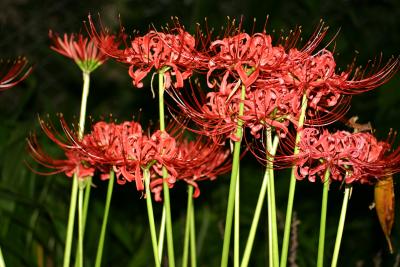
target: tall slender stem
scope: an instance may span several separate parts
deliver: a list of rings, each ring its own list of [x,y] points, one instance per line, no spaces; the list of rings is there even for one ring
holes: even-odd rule
[[[79,138],[82,138],[84,133],[85,123],[86,114],[87,100],[89,92],[90,82],[90,73],[88,72],[82,72],[83,76],[83,84],[81,102],[80,112],[79,127]]]
[[[82,74],[83,78],[83,82],[81,102],[80,112],[79,129],[79,139],[83,139],[85,124],[86,113],[87,101],[89,93],[90,83],[90,72],[83,71]],[[81,238],[83,239],[84,237],[86,222],[89,203],[91,187],[92,177],[86,177],[86,185],[84,191],[84,198],[82,212],[82,233]],[[78,263],[80,260],[79,245],[76,251],[75,266],[78,266]]]
[[[154,217],[153,207],[152,202],[152,198],[150,188],[150,173],[148,168],[147,168],[143,170],[145,183],[146,196],[146,200],[147,210],[149,222],[153,252],[155,264],[155,266],[159,267],[160,265],[160,261],[158,255],[158,246],[156,232]]]
[[[112,197],[114,180],[114,172],[115,171],[111,170],[109,176],[108,186],[106,200],[103,218],[100,236],[97,250],[95,263],[95,267],[100,267],[101,265],[103,251],[104,245],[105,236],[107,225],[110,206],[111,201]]]
[[[72,244],[72,240],[75,212],[76,212],[76,208],[78,185],[78,177],[74,174],[72,189],[67,230],[66,247],[65,245],[63,267],[69,267],[71,250]],[[78,136],[81,140],[82,136],[83,138],[85,122],[86,114],[87,100],[89,92],[90,82],[90,72],[82,71],[83,79],[83,84],[81,102],[80,110],[79,129]],[[79,235],[79,238],[83,238],[84,228],[85,228],[86,220],[87,208],[88,204],[85,203],[82,213],[82,235]],[[79,260],[79,245],[78,247],[76,261],[77,264]],[[92,184],[88,181],[87,187]],[[79,243],[83,243],[83,240],[78,240]],[[89,196],[85,197],[85,198],[89,199]]]
[[[0,267],[6,267],[4,259],[1,248],[0,246]]]
[[[266,131],[267,141],[267,170],[269,173],[268,179],[269,179],[268,183],[269,205],[269,209],[271,210],[269,222],[271,223],[271,228],[272,232],[269,234],[272,235],[272,253],[271,255],[273,260],[273,266],[279,266],[279,253],[278,240],[277,229],[276,208],[275,191],[274,180],[273,157],[275,154],[276,148],[273,147],[272,138],[272,130],[269,126]],[[276,136],[274,142],[278,142],[277,138]]]
[[[250,257],[252,250],[260,216],[265,197],[267,190],[270,173],[267,166],[267,168],[265,172],[257,202],[253,218],[245,248],[241,264],[240,267],[247,267],[249,263]],[[275,155],[279,140],[278,136],[275,136],[272,147],[269,153],[272,155]]]
[[[336,267],[337,265],[338,258],[341,242],[342,237],[343,233],[345,220],[347,208],[351,190],[351,186],[350,185],[346,185],[344,195],[341,212],[339,222],[337,234],[335,244],[331,267]]]
[[[295,171],[295,166],[292,167],[290,181],[288,199],[287,209],[286,213],[284,233],[281,258],[280,267],[286,267],[287,263],[287,260],[289,244],[291,226],[293,206],[295,191],[296,184]],[[307,96],[305,92],[302,99],[301,111],[299,119],[298,126],[295,143],[294,155],[297,155],[299,151],[298,143],[300,142],[303,127],[305,119],[307,104]]]
[[[194,206],[193,205],[191,210],[190,229],[190,244],[191,262],[191,267],[196,267],[197,265],[197,259],[196,254],[197,256],[196,243],[195,222],[195,218],[194,214],[195,214],[194,210]]]
[[[79,256],[78,267],[83,267],[83,230],[82,211],[83,201],[84,191],[84,187],[81,187],[81,185],[78,185],[78,232],[78,254]],[[81,181],[77,182],[79,183],[83,182]]]
[[[190,234],[191,216],[192,209],[193,203],[192,205],[193,195],[193,186],[189,185],[188,186],[188,197],[187,208],[186,221],[185,228],[184,247],[182,261],[182,267],[187,267],[188,262]]]
[[[87,215],[89,204],[91,189],[92,181],[92,177],[87,177],[86,180],[85,192],[83,204],[82,224],[83,226],[83,235],[84,237],[86,223]]]
[[[163,207],[161,222],[160,227],[158,243],[158,258],[161,259],[162,259],[163,248],[164,244],[165,228],[165,220],[166,222],[165,215],[165,207]]]
[[[164,182],[163,180],[163,188],[164,204],[166,215],[166,231],[167,239],[168,257],[169,267],[175,267],[174,249],[173,242],[172,221],[171,216],[170,199],[169,190],[168,184],[166,180],[168,178],[168,174],[167,169],[163,166],[162,170]],[[160,130],[165,131],[164,107],[164,73],[160,71],[159,76],[159,110]]]
[[[270,180],[269,177],[269,173],[268,169],[266,170],[268,182],[267,183],[267,199],[268,211],[267,209],[268,217],[268,259],[269,267],[274,267],[273,247],[273,241],[272,230],[273,232],[272,225],[272,220],[271,201],[271,188],[269,184]]]
[[[240,174],[239,176],[240,171],[240,167],[239,167],[237,180],[236,183],[235,203],[234,220],[234,267],[239,267],[240,262],[239,259],[239,238],[240,234],[239,230],[240,226]]]
[[[64,252],[63,267],[70,267],[70,258],[72,243],[73,232],[75,216],[77,200],[78,186],[78,178],[76,172],[73,176],[73,181],[72,185],[71,198],[69,208],[69,212],[66,237],[66,242]]]
[[[325,238],[326,222],[327,209],[328,199],[328,195],[330,182],[329,179],[330,175],[330,171],[328,167],[325,173],[323,183],[323,192],[321,209],[320,230],[319,235],[318,252],[317,263],[317,267],[323,267],[324,249]]]
[[[239,141],[234,141],[234,146],[232,166],[230,185],[227,210],[224,236],[223,247],[221,262],[221,267],[228,267],[228,261],[230,241],[232,228],[232,222],[235,199],[236,183],[239,172],[240,149],[243,129],[242,130],[243,122],[240,117],[243,116],[244,110],[244,104],[246,89],[244,85],[242,85],[241,94],[241,101],[242,101],[239,105],[239,111],[237,123],[236,136]]]

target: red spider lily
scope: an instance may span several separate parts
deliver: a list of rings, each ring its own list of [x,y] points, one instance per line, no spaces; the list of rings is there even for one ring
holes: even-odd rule
[[[197,181],[216,178],[216,176],[229,170],[228,151],[213,142],[204,142],[203,139],[194,142],[184,141],[179,142],[164,131],[157,131],[150,135],[144,133],[139,123],[132,121],[119,124],[101,121],[92,126],[92,130],[80,139],[75,131],[69,128],[62,116],[60,120],[64,134],[59,133],[53,126],[40,121],[42,128],[47,136],[65,152],[66,159],[54,159],[44,152],[39,145],[34,135],[28,141],[28,145],[31,155],[37,162],[46,167],[55,170],[47,174],[64,172],[70,177],[75,171],[80,178],[92,175],[96,170],[100,172],[102,179],[107,179],[110,169],[115,171],[118,183],[135,182],[138,191],[144,191],[144,169],[148,169],[150,173],[150,189],[154,194],[155,200],[161,201],[162,184],[164,180],[162,169],[166,168],[168,175],[166,179],[169,187],[173,187],[177,179],[185,181],[196,188],[194,197],[197,197],[199,193]],[[177,136],[181,141],[180,130],[172,129]]]
[[[165,87],[168,88],[172,85],[172,76],[175,80],[174,85],[177,89],[183,87],[183,81],[192,75],[193,70],[205,64],[202,56],[196,49],[196,41],[194,37],[184,30],[182,26],[179,26],[168,33],[158,32],[154,30],[150,31],[143,36],[138,36],[132,39],[128,45],[124,37],[125,48],[120,48],[116,41],[106,40],[101,38],[105,31],[104,28],[99,34],[89,14],[89,28],[90,34],[102,51],[121,62],[129,64],[129,74],[133,80],[133,85],[139,88],[143,87],[142,80],[153,70],[164,73],[166,78]]]
[[[171,137],[165,132],[157,131],[150,136],[145,135],[140,125],[136,122],[125,122],[121,124],[98,122],[93,126],[93,130],[85,136],[82,142],[75,141],[85,154],[92,157],[98,169],[104,169],[104,166],[112,167],[116,173],[119,183],[123,184],[127,182],[135,181],[137,190],[144,190],[143,177],[143,169],[148,168],[151,172],[151,187],[155,184],[162,182],[162,167],[164,166],[168,169],[169,176],[167,180],[171,188],[176,179],[176,172],[173,167],[166,164],[167,161],[171,161],[175,154],[175,139]]]
[[[200,191],[197,182],[208,179],[213,180],[219,175],[229,171],[231,166],[229,159],[229,151],[223,146],[219,145],[214,142],[204,141],[200,138],[196,141],[189,141],[185,139],[177,144],[176,154],[172,160],[166,164],[172,164],[177,173],[177,178],[193,186],[195,190],[193,196],[195,199],[200,195]]]
[[[210,58],[208,66],[209,68],[207,76],[208,87],[213,88],[217,83],[214,79],[211,83],[210,79],[217,70],[222,71],[222,74],[217,73],[216,76],[223,77],[219,85],[219,90],[226,93],[225,88],[230,81],[236,83],[240,80],[247,88],[255,82],[261,74],[272,78],[276,78],[275,74],[284,71],[288,68],[295,62],[300,61],[310,56],[323,39],[327,31],[327,27],[321,22],[314,33],[304,47],[300,50],[293,48],[300,37],[301,29],[299,28],[290,32],[289,36],[281,37],[278,45],[272,45],[272,39],[271,35],[266,34],[265,26],[262,32],[250,35],[242,31],[242,19],[237,27],[234,20],[225,35],[226,37],[220,40],[213,41],[210,46]]]
[[[151,172],[151,189],[162,181],[162,167],[164,166],[168,169],[169,176],[167,180],[171,188],[176,179],[176,172],[173,166],[167,166],[164,162],[171,161],[175,153],[175,140],[166,133],[158,131],[150,136],[144,135],[140,124],[133,122],[125,122],[121,124],[99,122],[94,125],[92,131],[84,136],[82,141],[75,132],[68,127],[64,119],[61,116],[61,124],[65,135],[61,134],[52,126],[40,121],[42,128],[47,136],[65,152],[66,159],[59,160],[54,159],[44,152],[39,145],[35,136],[31,136],[28,141],[28,148],[33,158],[43,166],[56,170],[47,174],[64,172],[70,177],[75,171],[79,177],[82,178],[93,174],[95,170],[100,170],[103,179],[108,178],[108,174],[111,168],[115,171],[119,183],[123,184],[127,182],[135,181],[138,191],[144,191],[143,176],[143,168],[149,168]]]
[[[257,129],[266,124],[275,127],[282,128],[282,121],[287,125],[289,120],[297,125],[298,117],[300,113],[303,94],[307,94],[307,117],[306,124],[313,125],[325,125],[334,122],[344,115],[348,108],[350,98],[345,96],[338,91],[327,84],[327,80],[334,74],[336,64],[334,60],[331,52],[324,50],[319,51],[316,55],[310,55],[304,58],[304,53],[294,49],[290,50],[288,59],[283,66],[275,71],[267,73],[262,73],[248,94],[249,98],[248,105],[253,107],[249,110],[252,117],[251,125],[255,125]],[[291,56],[292,53],[301,54],[301,56]],[[297,60],[290,60],[294,58]],[[252,105],[250,101],[254,102]]]
[[[392,57],[388,62],[381,67],[382,63],[382,58],[370,64],[372,66],[369,68],[368,64],[363,71],[361,67],[353,69],[354,64],[350,66],[348,70],[339,74],[332,75],[332,77],[327,81],[328,85],[336,89],[341,93],[351,95],[362,93],[376,88],[384,84],[388,81],[399,71],[400,67],[400,57]]]
[[[174,138],[169,135],[164,131],[157,131],[150,136],[144,135],[142,129],[138,123],[134,122],[125,122],[121,124],[98,122],[93,127],[92,131],[85,136],[82,141],[76,141],[77,146],[90,160],[97,169],[106,169],[112,167],[115,172],[120,184],[135,181],[137,190],[144,191],[143,176],[143,169],[149,169],[151,178],[150,187],[154,195],[156,201],[161,201],[161,196],[163,179],[162,176],[162,168],[165,167],[169,175],[167,179],[168,185],[172,188],[177,178],[197,187],[196,181],[208,178],[213,179],[217,175],[229,170],[229,164],[226,159],[228,155],[227,151],[220,146],[213,143],[193,142],[184,141],[181,143],[177,144]],[[198,196],[199,190],[197,189],[195,195]]]
[[[65,151],[66,159],[55,159],[42,150],[37,141],[35,137],[31,136],[28,142],[28,146],[30,153],[34,160],[43,166],[55,171],[43,173],[45,172],[34,171],[37,173],[46,175],[50,175],[58,173],[65,173],[68,177],[72,177],[75,173],[79,179],[83,179],[87,177],[92,177],[94,173],[95,169],[86,163],[85,159],[76,151],[70,150]]]
[[[219,137],[224,136],[224,137],[229,136],[232,140],[236,140],[235,131],[237,127],[238,113],[240,98],[239,91],[231,96],[218,92],[210,92],[205,97],[202,93],[201,89],[194,90],[194,86],[200,88],[199,83],[194,85],[190,82],[191,90],[171,90],[169,93],[170,95],[178,105],[178,109],[170,105],[171,110],[182,115],[185,119],[194,122],[194,126],[184,126],[194,132],[211,137],[217,141],[222,141]],[[232,87],[232,84],[227,85]]]
[[[269,126],[275,127],[277,132],[281,132],[281,137],[285,136],[288,131],[289,122],[292,121],[296,123],[295,119],[299,110],[298,105],[300,96],[295,92],[276,82],[269,81],[269,83],[247,93],[247,101],[245,101],[245,110],[243,118],[246,127],[250,128],[252,135],[257,138],[261,136],[259,132]],[[257,82],[258,86],[261,82]]]
[[[88,17],[88,21],[89,25],[85,23],[86,29],[89,35],[92,40],[101,51],[106,54],[110,57],[118,59],[124,57],[124,48],[122,47],[127,47],[127,39],[128,35],[124,33],[126,29],[121,26],[120,32],[117,34],[111,34],[108,28],[104,27],[100,19],[100,31],[98,31],[92,19],[92,17],[89,13]]]
[[[128,149],[124,145],[128,146],[133,143],[133,140],[136,140],[142,137],[143,132],[140,124],[136,122],[125,122],[121,124],[109,123],[101,121],[93,125],[91,132],[85,136],[80,144],[84,149],[85,153],[89,155],[95,159],[95,162],[102,164],[117,165],[124,161]]]
[[[141,126],[136,122],[125,122],[121,124],[98,122],[93,127],[91,132],[85,135],[81,142],[73,136],[74,142],[82,154],[89,158],[91,163],[103,174],[101,178],[108,178],[107,172],[111,167],[115,172],[119,184],[135,181],[137,190],[144,191],[143,176],[143,169],[148,168],[151,172],[151,187],[160,180],[162,181],[162,168],[167,160],[171,159],[175,152],[175,140],[166,133],[158,131],[150,136],[144,135]],[[166,166],[169,174],[168,182],[171,187],[176,180],[176,173],[174,169]]]
[[[245,127],[249,127],[253,136],[260,137],[259,131],[270,126],[277,128],[285,134],[290,121],[297,124],[301,106],[301,101],[305,86],[293,82],[295,76],[290,73],[292,68],[316,57],[310,54],[321,41],[327,30],[321,26],[302,50],[290,48],[295,43],[298,36],[294,34],[286,39],[285,45],[272,46],[272,37],[264,32],[250,35],[241,31],[241,23],[232,35],[211,43],[208,64],[207,83],[210,88],[218,87],[218,91],[208,93],[202,100],[195,99],[196,94],[192,93],[189,100],[183,98],[181,93],[175,92],[171,94],[185,115],[195,122],[199,124],[200,132],[211,136],[227,134],[232,140],[236,140],[234,133],[239,119],[243,120]],[[318,120],[325,123],[330,122],[329,118],[321,117],[323,112],[337,114],[335,119],[347,109],[339,94],[328,92],[324,95],[309,94],[314,99],[315,105],[322,103],[318,109]],[[246,88],[246,94],[245,101],[241,100],[239,87],[242,83]],[[240,119],[238,115],[239,105],[242,101],[244,105],[244,114]],[[341,112],[334,113],[328,109]],[[335,105],[342,107],[335,109]],[[319,61],[325,62],[318,57]]]
[[[321,50],[314,54],[307,54],[314,50],[324,34],[316,35],[316,41],[310,40],[308,45],[300,51],[292,47],[287,54],[281,45],[276,55],[274,63],[269,65],[269,69],[262,64],[257,53],[251,53],[251,36],[243,33],[221,40],[215,41],[214,45],[218,47],[215,57],[211,57],[210,64],[211,64],[207,79],[210,87],[219,86],[218,92],[208,93],[206,98],[199,100],[194,99],[186,100],[181,98],[182,94],[174,93],[173,97],[184,113],[196,123],[200,124],[199,128],[211,135],[228,133],[231,138],[237,123],[238,117],[237,112],[240,101],[240,93],[238,89],[242,80],[246,87],[246,98],[243,102],[245,107],[244,114],[241,118],[244,122],[245,127],[249,127],[256,138],[260,136],[259,131],[272,126],[285,135],[290,122],[297,126],[300,113],[303,94],[307,95],[307,109],[305,125],[320,126],[326,125],[338,120],[346,113],[349,107],[350,95],[371,89],[385,82],[397,71],[399,64],[398,59],[390,61],[386,66],[368,78],[351,81],[343,81],[348,78],[348,74],[335,74],[336,64],[332,53],[325,49]],[[224,70],[223,74],[210,82],[210,74],[220,69]],[[245,77],[243,66],[249,70],[256,71]],[[235,64],[242,66],[239,71]],[[351,90],[346,84],[352,84]],[[272,45],[269,50],[274,51]],[[354,85],[360,85],[359,89]],[[252,36],[261,37],[256,34]],[[339,82],[344,86],[341,88]],[[265,34],[263,39],[267,39]]]
[[[90,73],[105,62],[108,58],[108,56],[98,49],[94,42],[85,37],[81,34],[65,34],[61,38],[57,33],[53,33],[50,29],[49,36],[52,42],[52,46],[50,48],[59,53],[69,58],[73,59],[82,71]]]
[[[0,91],[3,91],[12,87],[16,85],[20,82],[24,80],[31,72],[32,71],[32,67],[26,68],[28,64],[28,62],[26,58],[20,58],[14,61],[8,61],[0,60]]]
[[[393,174],[400,171],[400,147],[391,152],[392,135],[385,141],[379,141],[372,135],[366,132],[352,133],[344,131],[339,131],[332,134],[325,130],[322,132],[314,128],[307,128],[303,130],[301,142],[299,144],[300,151],[296,165],[296,177],[301,180],[307,177],[310,181],[314,182],[317,175],[324,178],[324,172],[329,168],[332,180],[343,181],[347,183],[351,183],[358,182],[371,184],[381,177]]]
[[[50,125],[46,125],[43,120],[40,120],[41,127],[47,136],[64,151],[66,159],[55,159],[45,152],[41,147],[35,135],[30,136],[27,141],[29,151],[34,160],[43,166],[55,170],[46,173],[35,171],[40,174],[44,174],[49,175],[64,172],[68,177],[72,177],[75,172],[78,178],[82,179],[89,176],[93,176],[95,169],[91,166],[89,158],[81,154],[78,149],[75,148],[73,144],[66,139],[61,137],[59,133]]]
[[[210,47],[212,55],[209,61],[209,69],[207,73],[207,78],[208,86],[212,88],[219,84],[218,90],[224,93],[232,93],[226,90],[229,83],[233,83],[237,84],[240,81],[247,88],[256,81],[261,72],[267,72],[275,70],[281,66],[287,56],[282,46],[273,47],[271,36],[264,33],[256,33],[251,36],[246,33],[238,33],[238,34],[214,41]],[[218,83],[213,77],[213,81],[210,80],[212,76],[222,76],[220,83]],[[218,71],[223,73],[221,74],[215,73]]]
[[[332,116],[331,120],[326,119],[319,124],[326,124],[336,120],[343,115],[347,108],[350,99],[348,95],[356,94],[374,89],[388,81],[396,72],[400,68],[399,59],[390,59],[387,64],[375,73],[362,73],[357,69],[351,79],[351,68],[347,71],[340,74],[336,74],[336,64],[332,52],[323,49],[316,53],[300,60],[292,60],[292,64],[284,72],[280,73],[280,77],[288,88],[294,88],[298,91],[299,95],[306,94],[308,99],[308,110],[307,115],[312,120],[321,113],[330,113]],[[293,49],[289,53],[290,57],[298,58],[298,56],[291,56],[291,53],[297,54],[302,53]],[[318,124],[317,117],[313,122]],[[342,111],[338,108],[341,106]],[[369,77],[363,78],[366,75]]]

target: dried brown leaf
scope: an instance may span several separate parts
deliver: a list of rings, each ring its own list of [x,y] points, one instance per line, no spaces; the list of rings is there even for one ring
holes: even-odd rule
[[[394,193],[393,176],[387,176],[376,183],[374,192],[375,202],[375,206],[378,217],[381,227],[383,231],[388,244],[390,253],[393,253],[393,248],[391,242],[390,236],[394,221],[395,211],[395,200]]]

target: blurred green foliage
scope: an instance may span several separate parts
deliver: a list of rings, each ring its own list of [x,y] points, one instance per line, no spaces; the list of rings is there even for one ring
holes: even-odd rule
[[[47,36],[49,28],[59,32],[85,32],[83,22],[89,12],[93,14],[100,12],[104,24],[116,30],[119,26],[119,17],[128,30],[138,29],[144,32],[153,24],[157,27],[165,24],[171,15],[179,17],[187,29],[193,29],[196,22],[202,23],[207,16],[209,25],[217,29],[226,23],[226,16],[238,17],[243,13],[245,27],[251,30],[254,16],[258,19],[255,27],[261,29],[269,13],[267,30],[278,34],[282,28],[285,32],[298,25],[302,25],[305,39],[310,35],[321,18],[331,27],[330,38],[340,31],[333,44],[340,67],[345,68],[357,55],[357,63],[366,65],[367,61],[383,54],[383,60],[399,53],[400,0],[354,0],[324,1],[308,0],[300,2],[292,0],[282,2],[251,0],[246,1],[178,0],[141,1],[117,0],[112,2],[101,0],[76,1],[70,0],[49,1],[1,0],[0,5],[0,58],[14,58],[20,55],[27,56],[34,65],[34,73],[20,86],[0,94],[0,244],[8,266],[60,266],[63,252],[71,181],[62,175],[43,177],[31,172],[26,161],[34,168],[25,149],[25,138],[35,130],[42,139],[36,116],[49,116],[56,122],[55,114],[62,111],[69,122],[77,122],[81,92],[81,78],[79,70],[72,62],[50,50]],[[132,185],[117,186],[112,202],[103,266],[151,266],[151,247],[144,201]],[[392,266],[399,263],[399,254],[389,255],[374,211],[368,208],[373,201],[372,187],[356,186],[351,198],[340,257],[340,266]],[[88,109],[94,121],[111,114],[120,121],[130,119],[141,112],[141,121],[156,120],[156,104],[148,87],[143,89],[134,89],[125,66],[109,61],[93,74]],[[201,184],[202,195],[195,200],[199,266],[218,266],[220,257],[227,196],[228,177],[224,176],[213,182]],[[322,185],[304,182],[298,184],[295,206],[298,222],[295,252],[296,258],[290,266],[315,266]],[[400,129],[400,80],[398,75],[378,90],[354,97],[348,116],[358,115],[361,122],[371,121],[379,136],[384,136],[391,128]],[[242,163],[241,223],[242,249],[245,242],[264,169],[249,156]],[[87,267],[93,264],[104,204],[106,185],[96,178],[90,206],[85,244],[85,259]],[[173,217],[177,259],[181,257],[186,199],[185,187],[178,185],[172,192]],[[327,263],[331,257],[342,196],[341,188],[332,188],[330,195],[326,249]],[[267,243],[266,212],[264,208],[250,266],[264,266],[267,261]],[[277,177],[277,201],[280,230],[282,231],[287,198],[288,174],[283,173]],[[400,227],[398,219],[393,231],[394,248],[400,247]],[[159,204],[156,208],[157,217],[161,217],[161,209]],[[54,146],[48,145],[48,150],[56,153]]]

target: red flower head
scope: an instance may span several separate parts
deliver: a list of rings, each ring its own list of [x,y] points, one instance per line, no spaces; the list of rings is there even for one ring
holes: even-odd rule
[[[399,67],[399,59],[393,59],[375,73],[362,73],[357,69],[352,76],[352,68],[341,74],[336,74],[336,63],[332,53],[326,49],[315,51],[326,34],[327,28],[321,23],[304,47],[300,49],[294,48],[300,35],[300,30],[295,31],[279,45],[275,46],[271,45],[271,37],[263,32],[251,35],[241,32],[240,25],[234,35],[212,42],[210,48],[209,70],[207,74],[208,86],[212,88],[218,85],[218,91],[208,93],[206,97],[200,100],[192,99],[198,94],[192,94],[190,100],[183,99],[181,94],[174,93],[173,97],[184,113],[209,135],[228,134],[231,139],[235,140],[234,132],[239,119],[244,120],[244,127],[251,128],[251,134],[257,138],[261,136],[260,132],[267,127],[274,127],[282,137],[286,135],[290,122],[297,127],[302,106],[303,94],[307,99],[307,104],[305,125],[320,126],[326,125],[338,120],[347,112],[352,94],[370,90],[382,84],[392,77]],[[239,89],[242,84],[246,87],[245,99],[241,101],[241,93]],[[238,112],[240,103],[244,103],[244,115],[239,117]]]
[[[99,122],[93,125],[91,132],[85,135],[81,141],[70,133],[70,129],[66,131],[81,154],[85,156],[92,165],[101,172],[101,177],[107,180],[109,171],[112,168],[116,174],[118,184],[123,184],[134,181],[138,191],[144,191],[144,181],[143,177],[144,169],[150,170],[151,182],[150,186],[152,190],[163,182],[162,173],[162,166],[166,167],[169,175],[167,181],[172,188],[176,178],[176,172],[173,166],[167,165],[166,162],[171,160],[175,154],[175,140],[166,133],[158,131],[150,136],[145,135],[140,124],[136,122],[132,121],[119,124],[103,122]],[[157,194],[155,199],[161,199]]]
[[[300,30],[295,31],[280,44],[272,46],[272,37],[263,32],[250,35],[241,31],[241,22],[233,31],[227,30],[227,37],[211,42],[208,62],[207,83],[211,89],[217,86],[217,91],[208,93],[199,100],[197,92],[185,95],[183,93],[175,92],[171,94],[185,115],[200,126],[198,132],[212,136],[221,135],[229,136],[232,140],[237,141],[235,133],[240,118],[244,123],[244,127],[251,128],[251,134],[257,138],[261,136],[260,131],[266,127],[273,127],[285,135],[290,122],[297,124],[300,110],[303,91],[298,84],[294,84],[290,69],[311,58],[311,54],[321,41],[327,30],[322,26],[318,27],[316,32],[301,50],[292,48],[299,38]],[[239,117],[239,107],[242,102],[244,106],[244,115]],[[244,101],[242,97],[240,88],[243,84],[246,89]],[[335,99],[328,99],[329,104],[335,103]]]
[[[98,164],[103,165],[103,164],[116,165],[123,163],[129,149],[128,146],[135,140],[142,137],[142,129],[140,124],[135,122],[125,122],[121,124],[109,123],[101,121],[93,125],[91,133],[85,135],[80,145],[84,149],[85,153],[91,156]]]
[[[326,170],[329,169],[332,180],[343,181],[347,183],[359,182],[362,183],[373,183],[378,179],[394,173],[400,171],[400,148],[390,153],[391,145],[390,138],[386,141],[379,141],[372,135],[366,132],[352,133],[344,131],[339,131],[332,134],[325,130],[322,133],[318,130],[314,128],[306,128],[303,132],[301,140],[299,144],[300,151],[296,165],[297,170],[296,175],[297,179],[303,179],[307,176],[310,181],[315,181],[316,175],[322,178]]]
[[[95,169],[91,164],[91,160],[80,152],[74,145],[72,141],[61,136],[51,125],[47,125],[43,120],[40,120],[41,127],[50,140],[51,140],[64,151],[66,159],[55,159],[44,151],[39,144],[35,135],[31,135],[28,139],[28,149],[33,159],[43,166],[50,169],[54,169],[54,171],[45,173],[39,172],[37,173],[49,175],[64,172],[68,177],[72,177],[76,173],[77,177],[82,179],[89,176],[93,176]]]
[[[287,88],[293,88],[298,93],[297,110],[300,110],[301,96],[306,93],[307,99],[307,119],[306,124],[315,126],[329,124],[341,118],[348,109],[351,95],[361,93],[375,88],[387,82],[399,69],[399,59],[392,59],[374,74],[372,70],[368,73],[355,69],[353,76],[352,66],[346,71],[339,74],[336,73],[336,64],[332,52],[325,49],[319,51],[306,57],[298,56],[304,53],[295,49],[291,49],[289,56],[291,64],[280,76],[283,83]],[[376,62],[376,66],[381,65]]]
[[[294,61],[299,61],[309,56],[315,49],[322,40],[326,33],[327,29],[321,23],[306,45],[301,50],[293,49],[298,52],[295,57],[291,56],[285,51],[292,50],[300,36],[301,30],[298,28],[290,33],[288,37],[281,37],[280,44],[273,46],[271,35],[266,34],[265,25],[262,32],[249,34],[242,31],[242,19],[237,27],[234,22],[229,23],[226,37],[212,42],[210,48],[209,70],[207,74],[208,87],[212,88],[219,83],[219,91],[225,94],[231,94],[231,91],[225,89],[229,83],[236,83],[239,81],[247,88],[258,80],[259,76],[267,77],[274,80],[278,77],[292,65]],[[210,76],[222,77],[220,83],[210,81]]]
[[[236,88],[242,83],[247,89],[259,78],[260,73],[268,73],[276,70],[282,67],[286,60],[287,56],[284,47],[280,45],[276,46],[272,46],[272,37],[264,32],[259,33],[255,33],[251,35],[241,31],[241,22],[233,33],[227,33],[232,35],[226,37],[220,40],[213,41],[210,46],[211,54],[208,65],[209,69],[207,73],[207,80],[209,88],[214,88],[218,83],[218,89],[221,93],[229,95],[233,93],[230,89]],[[230,85],[232,82],[234,86]]]
[[[251,91],[247,93],[249,99],[246,103],[246,108],[248,116],[247,121],[252,130],[253,134],[262,129],[268,125],[275,127],[286,133],[290,121],[297,126],[302,106],[302,98],[305,93],[307,97],[306,125],[325,125],[334,122],[344,115],[348,108],[350,97],[346,97],[337,90],[328,86],[326,82],[335,70],[336,63],[333,58],[332,53],[326,50],[321,50],[317,54],[305,56],[305,53],[296,49],[290,49],[286,62],[282,62],[282,66],[274,71],[267,73],[262,73],[259,78],[255,83]]]
[[[196,84],[190,83],[191,90],[172,90],[168,92],[177,104],[178,110],[174,106],[170,105],[170,109],[181,115],[179,118],[183,117],[185,121],[191,121],[195,124],[186,125],[184,126],[196,133],[211,137],[217,141],[221,141],[220,137],[224,137],[224,140],[228,136],[234,140],[236,139],[235,132],[237,127],[238,111],[240,101],[240,96],[235,94],[231,97],[224,95],[219,92],[210,92],[205,97],[199,84],[197,82]],[[199,89],[193,89],[194,85]],[[227,85],[231,86],[232,84]]]
[[[205,142],[201,140],[195,141],[190,141],[184,140],[178,143],[177,152],[175,157],[171,164],[173,164],[178,174],[177,176],[179,180],[183,180],[194,187],[195,189],[193,197],[197,198],[200,193],[197,182],[208,179],[213,180],[219,175],[224,173],[230,170],[231,164],[228,158],[230,153],[225,147],[212,142]]]
[[[47,136],[65,152],[66,159],[58,160],[51,157],[43,151],[39,145],[35,136],[31,136],[28,141],[28,147],[33,158],[39,163],[45,167],[54,169],[56,170],[47,174],[64,172],[69,176],[76,172],[78,177],[82,178],[88,176],[92,176],[95,170],[99,170],[102,179],[108,179],[111,168],[115,171],[118,183],[121,184],[134,181],[138,191],[144,191],[143,169],[149,169],[151,177],[151,182],[150,186],[153,191],[163,182],[162,170],[163,166],[167,169],[169,175],[166,180],[171,188],[174,185],[176,178],[175,166],[166,163],[172,161],[176,152],[176,148],[175,139],[169,136],[167,133],[159,131],[150,136],[145,135],[139,123],[135,122],[125,122],[121,124],[99,122],[94,125],[91,132],[87,134],[81,139],[78,137],[77,133],[68,127],[64,119],[60,118],[64,134],[60,134],[53,126],[45,124],[42,120],[40,121],[42,128]],[[161,199],[159,195],[155,195],[157,199]]]
[[[20,58],[14,61],[6,61],[0,60],[0,91],[2,91],[10,88],[16,85],[20,82],[24,80],[31,72],[32,71],[32,67],[26,68],[28,64],[28,61],[24,58]]]
[[[83,72],[87,72],[89,73],[93,71],[101,65],[107,60],[108,56],[101,51],[97,48],[94,42],[85,37],[81,34],[64,34],[62,38],[58,34],[54,33],[50,30],[49,32],[49,36],[52,42],[51,49],[61,54],[74,60],[75,62]]]
[[[222,71],[222,79],[218,90],[226,94],[230,94],[231,91],[227,90],[227,84],[231,82],[237,83],[239,81],[247,87],[251,85],[256,79],[259,73],[259,69],[261,62],[264,53],[269,53],[272,47],[270,36],[263,34],[256,34],[252,37],[246,33],[238,33],[236,35],[212,42],[210,49],[211,49],[213,54],[209,61],[209,69],[207,75],[208,87],[213,88],[216,84],[216,82],[211,82],[210,78],[217,69]]]
[[[175,80],[174,85],[177,89],[183,87],[183,81],[192,75],[193,69],[197,68],[204,60],[200,53],[196,49],[196,41],[194,37],[184,30],[182,26],[178,23],[176,27],[167,33],[160,32],[152,30],[143,36],[138,36],[132,39],[129,45],[126,41],[126,35],[122,33],[122,42],[125,43],[125,48],[119,48],[119,41],[101,38],[101,35],[104,35],[105,29],[99,34],[89,14],[90,34],[102,51],[121,62],[129,64],[129,74],[133,80],[133,85],[139,88],[143,87],[142,81],[153,69],[160,73],[164,73],[166,78],[165,87],[168,88],[172,85],[172,76]]]

